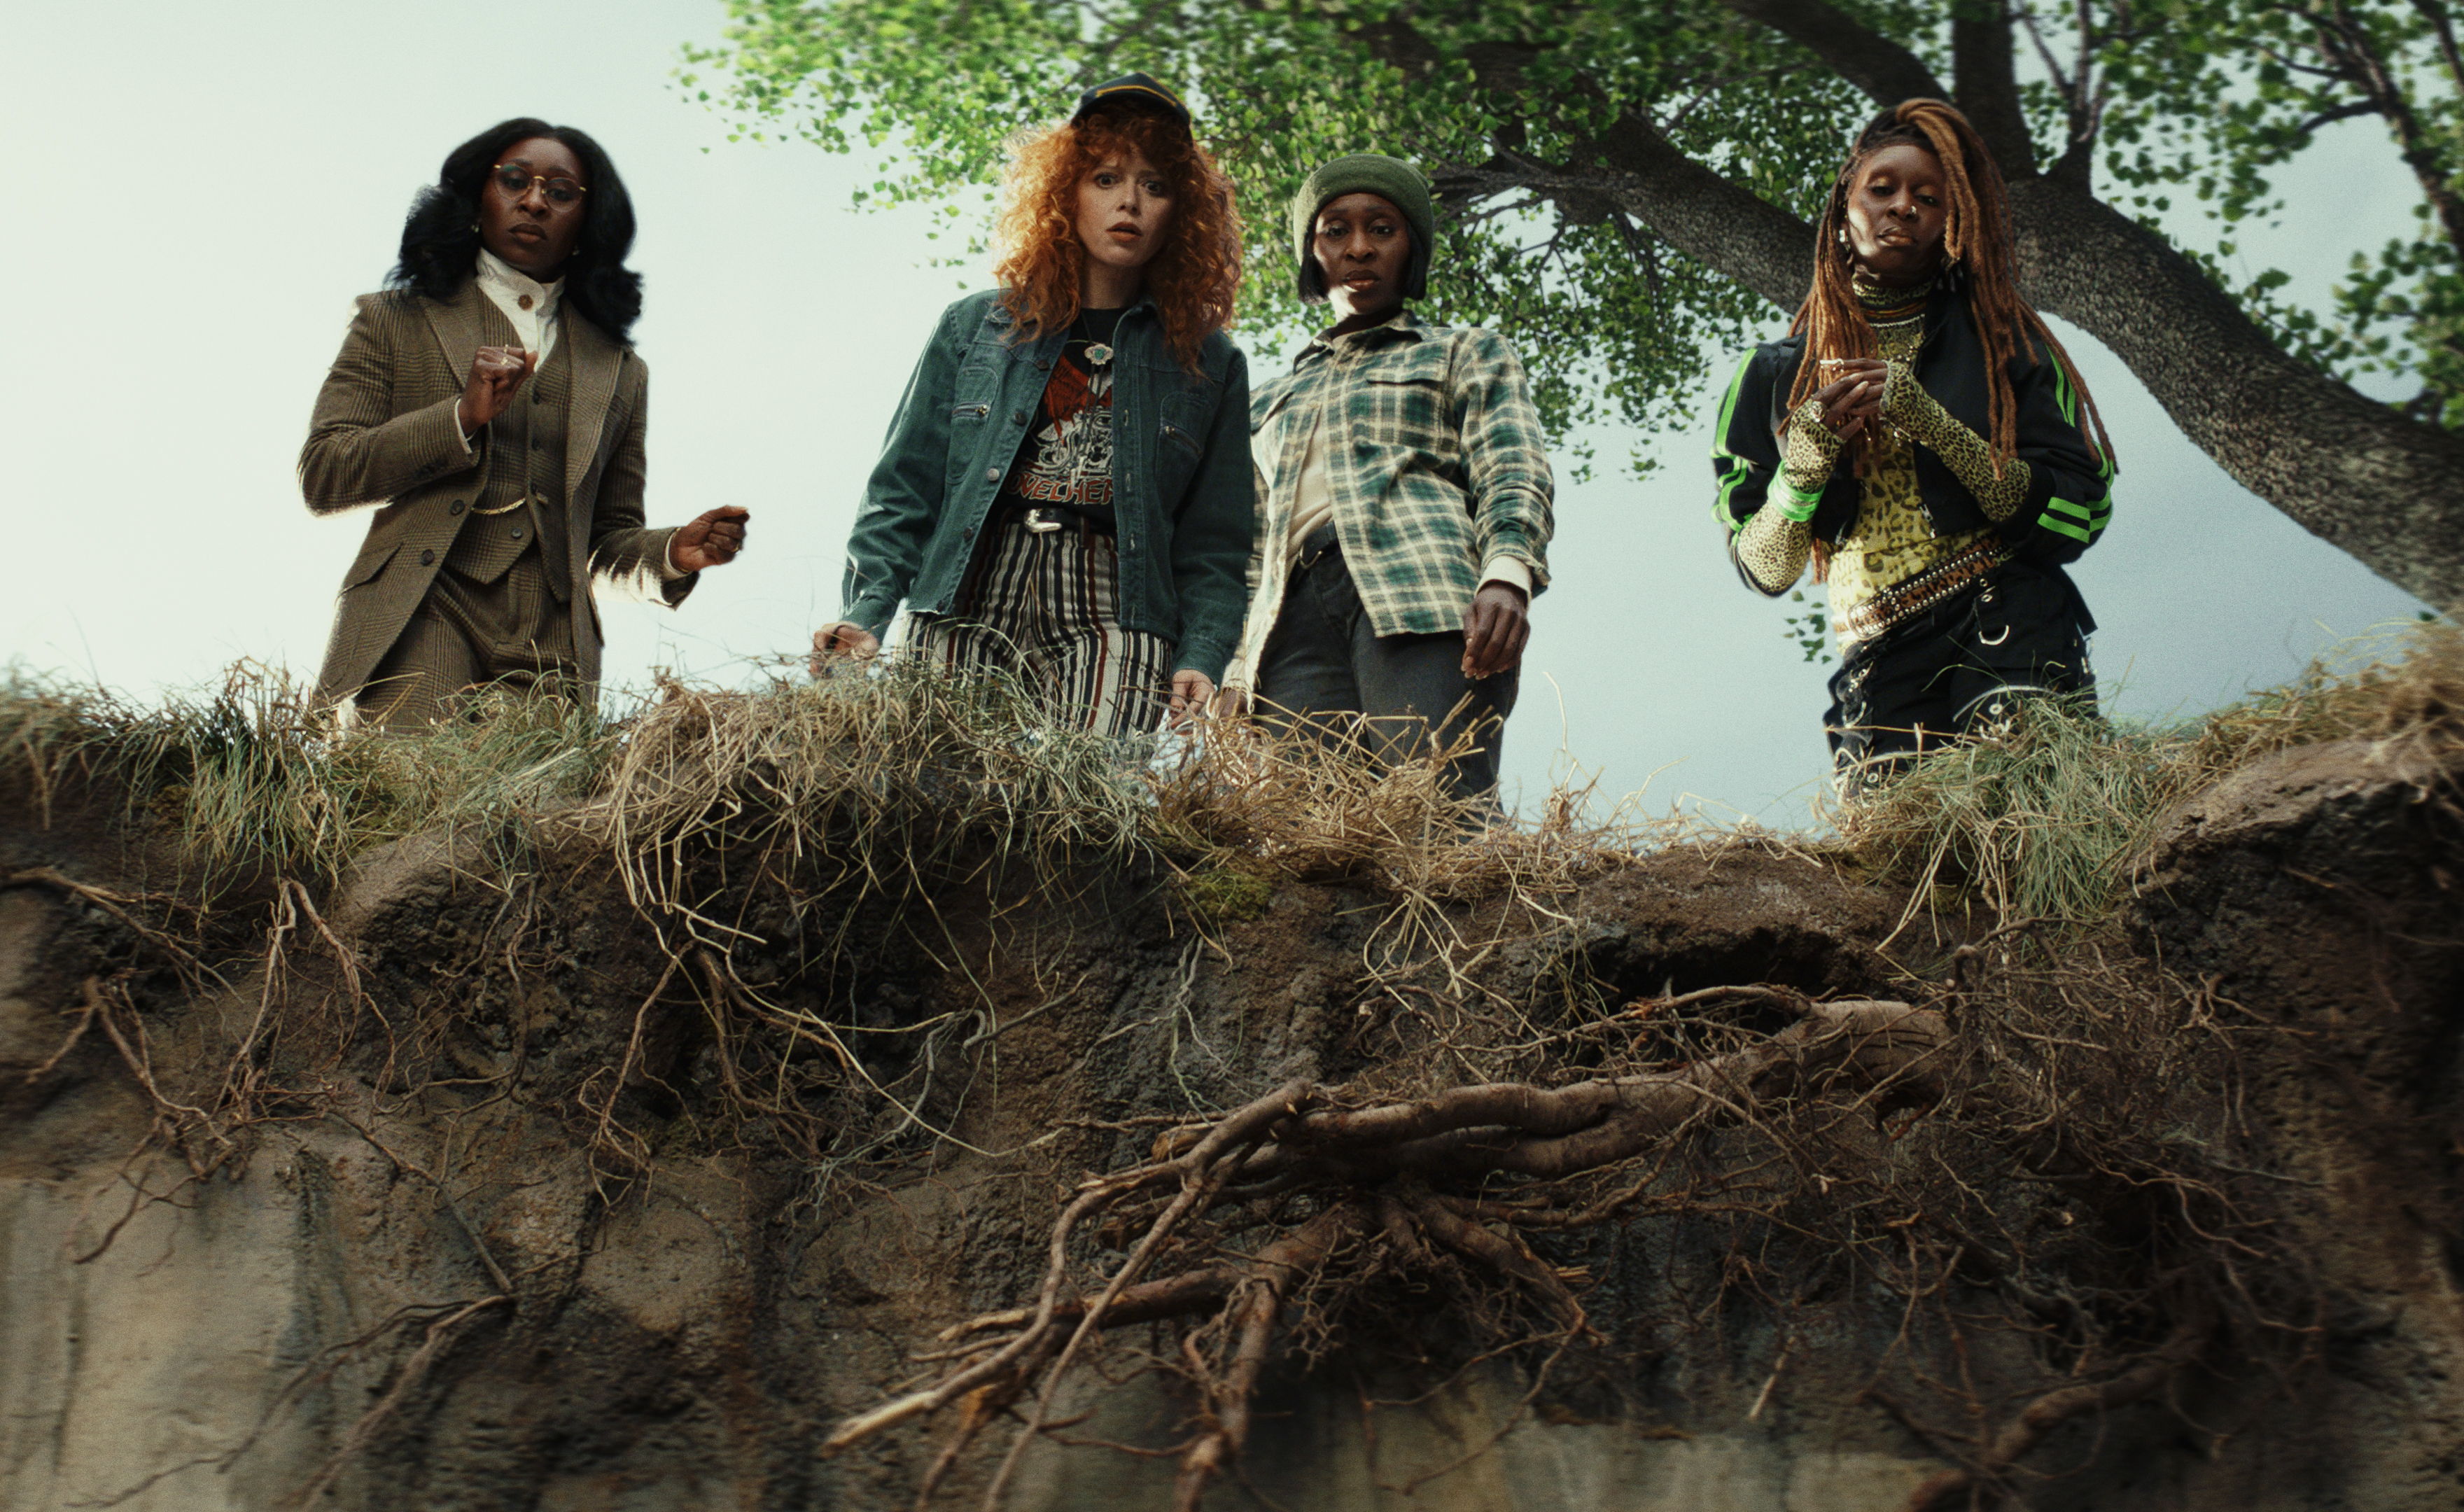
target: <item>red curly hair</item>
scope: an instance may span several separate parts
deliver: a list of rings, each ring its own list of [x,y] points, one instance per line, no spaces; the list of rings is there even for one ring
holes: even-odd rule
[[[1067,328],[1079,315],[1086,251],[1075,230],[1076,196],[1081,180],[1105,161],[1135,151],[1159,172],[1171,188],[1173,209],[1164,243],[1145,268],[1144,288],[1159,312],[1170,351],[1182,365],[1196,372],[1203,340],[1232,322],[1242,271],[1243,234],[1231,180],[1177,121],[1138,109],[1108,109],[1018,138],[1013,144],[995,237],[1001,252],[994,272],[1023,340]]]

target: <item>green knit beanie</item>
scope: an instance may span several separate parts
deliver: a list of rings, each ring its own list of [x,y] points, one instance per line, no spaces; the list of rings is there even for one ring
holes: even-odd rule
[[[1334,159],[1314,170],[1291,202],[1290,222],[1298,262],[1298,289],[1303,300],[1319,301],[1328,297],[1324,280],[1311,255],[1314,222],[1319,210],[1331,200],[1355,192],[1375,193],[1392,203],[1405,219],[1412,238],[1412,250],[1402,284],[1405,298],[1425,297],[1427,273],[1434,242],[1434,208],[1428,185],[1418,169],[1400,160],[1378,154],[1358,154]]]

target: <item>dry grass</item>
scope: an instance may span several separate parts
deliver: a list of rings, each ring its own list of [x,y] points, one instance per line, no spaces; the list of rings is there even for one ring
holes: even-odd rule
[[[507,876],[518,871],[535,825],[549,814],[619,860],[636,904],[684,920],[693,937],[722,946],[733,924],[702,912],[684,890],[687,858],[722,851],[781,859],[782,875],[818,867],[815,891],[903,896],[955,866],[1052,878],[1076,866],[1162,866],[1177,874],[1199,919],[1250,908],[1275,877],[1360,880],[1397,899],[1390,959],[1442,941],[1444,906],[1508,893],[1542,902],[1639,852],[1675,842],[1766,840],[1597,805],[1591,790],[1554,790],[1526,822],[1496,826],[1442,790],[1443,756],[1382,769],[1227,722],[1160,764],[1086,734],[1049,730],[1028,690],[998,677],[960,682],[892,665],[875,675],[734,693],[665,683],[627,717],[606,724],[569,699],[499,698],[477,718],[415,737],[342,736],[297,683],[244,663],[216,690],[139,708],[110,693],[13,673],[0,689],[0,771],[11,767],[40,806],[74,775],[104,777],[177,832],[194,877],[209,882],[279,874],[329,882],[368,847],[438,827],[487,833]],[[1838,852],[1929,897],[1948,885],[2000,916],[2085,924],[2105,916],[2127,888],[2167,810],[2229,772],[2295,744],[2360,737],[2396,745],[2464,740],[2464,629],[2441,622],[2352,642],[2293,682],[2181,726],[2136,726],[2041,704],[2013,726],[1933,756],[1885,790],[1834,811]]]
[[[2239,769],[2292,746],[2343,739],[2369,739],[2394,749],[2464,745],[2464,628],[2441,621],[2350,642],[2290,683],[2180,726],[2148,726],[2103,719],[2058,701],[2035,703],[2012,726],[1932,756],[1879,793],[1840,806],[1832,816],[1844,848],[1868,867],[1916,886],[1922,899],[1947,885],[1967,891],[1999,917],[2088,925],[2108,916],[2145,862],[2164,818],[2177,803]]]
[[[314,709],[310,687],[256,664],[242,663],[209,692],[169,695],[157,705],[141,708],[106,690],[75,687],[12,670],[0,694],[0,776],[23,781],[43,810],[63,782],[87,778],[124,790],[131,804],[174,827],[192,879],[209,892],[228,882],[272,873],[322,882],[337,876],[354,856],[375,845],[429,830],[511,826],[598,787],[616,742],[592,711],[568,698],[495,696],[481,705],[478,717],[419,736],[366,734],[345,738],[330,714]]]

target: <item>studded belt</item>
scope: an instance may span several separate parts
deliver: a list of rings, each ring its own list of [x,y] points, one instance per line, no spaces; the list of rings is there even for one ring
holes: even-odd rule
[[[2012,559],[2013,550],[1999,539],[1988,539],[1962,551],[1910,578],[1881,590],[1838,617],[1834,625],[1843,645],[1869,638],[1949,600],[1976,584],[1987,574]]]

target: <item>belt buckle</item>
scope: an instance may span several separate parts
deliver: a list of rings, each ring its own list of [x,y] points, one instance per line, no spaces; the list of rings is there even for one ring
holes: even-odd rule
[[[1063,527],[1062,511],[1048,507],[1036,507],[1025,512],[1024,520],[1025,529],[1031,533],[1045,534],[1056,532]]]

